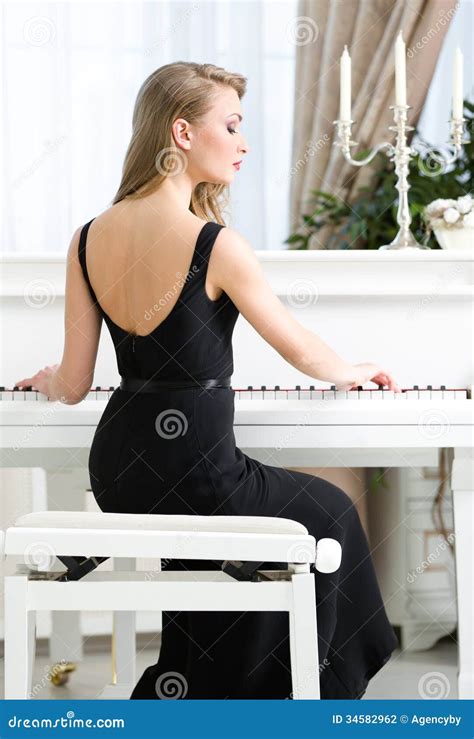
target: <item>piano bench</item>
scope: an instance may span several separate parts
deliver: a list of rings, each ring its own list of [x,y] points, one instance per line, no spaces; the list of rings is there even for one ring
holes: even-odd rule
[[[290,519],[267,517],[128,514],[74,511],[44,511],[24,515],[0,537],[5,557],[21,556],[26,565],[5,576],[5,699],[31,698],[36,632],[36,610],[113,611],[115,619],[116,667],[117,684],[106,689],[98,697],[129,697],[135,684],[135,611],[220,611],[225,603],[225,611],[288,611],[293,699],[320,699],[316,606],[314,572],[309,571],[313,564],[321,572],[334,572],[340,567],[341,547],[337,540],[326,538],[316,542],[303,525]],[[85,551],[90,556],[120,558],[120,570],[89,572],[79,580],[59,581],[52,565],[57,564],[56,555],[83,557]],[[137,572],[134,561],[139,557],[223,561],[222,570]],[[265,563],[287,563],[287,569],[259,570],[258,565]],[[185,698],[187,686],[184,678],[180,697]],[[35,572],[32,563],[36,563],[42,570]]]

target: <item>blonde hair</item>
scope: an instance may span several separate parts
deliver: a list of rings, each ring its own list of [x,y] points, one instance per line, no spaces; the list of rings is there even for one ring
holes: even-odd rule
[[[196,124],[210,111],[220,86],[231,86],[241,99],[246,91],[247,78],[237,73],[232,73],[212,64],[202,64],[180,61],[162,66],[149,75],[139,89],[133,112],[133,132],[125,157],[120,186],[111,204],[115,204],[127,197],[134,199],[140,198],[156,190],[163,180],[173,172],[173,163],[182,161],[182,152],[175,144],[171,130],[172,123],[181,116],[192,124]],[[224,226],[222,212],[229,200],[227,185],[201,182],[194,188],[191,198],[190,211],[196,215],[207,220],[214,219]],[[158,156],[163,157],[158,167],[156,163]]]

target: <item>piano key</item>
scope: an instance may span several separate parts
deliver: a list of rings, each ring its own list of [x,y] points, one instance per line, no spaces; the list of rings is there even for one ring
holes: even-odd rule
[[[336,390],[334,391],[335,399],[337,400],[341,399],[343,400],[347,400],[349,396],[348,395],[348,391]]]
[[[333,400],[335,399],[336,391],[336,386],[332,385],[330,390],[323,390],[323,399],[325,400],[329,400],[329,399]]]

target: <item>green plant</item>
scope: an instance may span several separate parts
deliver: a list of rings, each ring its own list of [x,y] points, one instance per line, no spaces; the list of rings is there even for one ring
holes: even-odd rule
[[[392,241],[399,229],[396,220],[398,194],[395,188],[396,180],[393,163],[383,154],[379,152],[374,161],[378,162],[374,177],[374,185],[359,188],[354,199],[350,204],[328,192],[312,189],[309,202],[310,212],[302,216],[302,225],[284,241],[299,250],[308,249],[308,243],[311,236],[328,224],[334,227],[325,245],[325,249],[378,249],[381,245]],[[412,217],[411,229],[417,240],[434,249],[440,248],[433,235],[426,227],[422,212],[427,204],[437,198],[454,198],[467,193],[472,186],[474,163],[474,105],[464,100],[465,128],[470,141],[464,145],[461,155],[454,165],[447,171],[436,161],[436,153],[440,150],[418,137],[416,149],[421,152],[410,161],[408,182],[410,186],[408,194],[410,212]],[[361,159],[370,152],[362,151],[357,158]]]

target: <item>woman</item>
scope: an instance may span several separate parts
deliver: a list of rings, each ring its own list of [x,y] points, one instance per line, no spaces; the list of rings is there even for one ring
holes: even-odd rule
[[[398,643],[384,610],[366,539],[355,507],[342,489],[318,477],[258,462],[237,449],[233,432],[234,396],[229,383],[233,371],[232,332],[239,313],[292,365],[309,376],[349,389],[370,380],[400,391],[390,374],[373,364],[348,365],[316,335],[301,326],[273,293],[248,242],[222,222],[222,197],[249,148],[239,127],[242,117],[240,102],[246,90],[246,78],[212,65],[180,62],[163,66],[149,76],[140,89],[133,114],[133,134],[125,159],[121,184],[111,207],[75,232],[68,255],[65,347],[62,362],[16,384],[31,385],[64,402],[79,403],[91,387],[102,319],[106,322],[114,344],[122,384],[112,395],[97,427],[89,457],[91,486],[100,509],[107,512],[172,514],[280,516],[300,521],[316,539],[332,536],[342,542],[342,564],[336,574],[315,573],[318,615],[321,698],[361,698],[370,679],[388,659]],[[164,613],[161,647],[157,664],[146,669],[130,698],[168,698],[170,685],[180,683],[179,698],[283,698],[292,697],[287,613],[224,613]],[[175,560],[165,564],[170,569],[194,569],[201,563]]]

